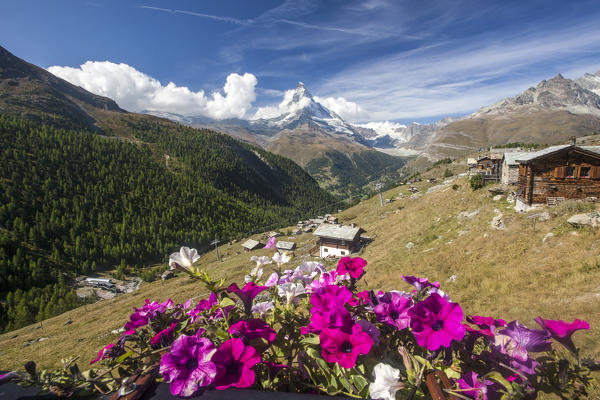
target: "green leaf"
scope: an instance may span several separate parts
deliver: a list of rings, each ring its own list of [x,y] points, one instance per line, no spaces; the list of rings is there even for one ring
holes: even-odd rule
[[[316,345],[320,344],[320,340],[318,336],[307,336],[301,340],[301,343],[305,344],[309,344]]]
[[[134,354],[134,352],[133,351],[129,351],[115,359],[115,360],[116,363],[120,363],[128,358]]]
[[[500,373],[496,371],[493,371],[488,373],[483,377],[495,381],[505,387],[508,392],[512,392],[512,386]]]
[[[227,297],[226,297],[222,299],[219,304],[220,304],[220,307],[223,308],[230,306],[234,306],[235,304],[235,302],[231,299]]]
[[[225,340],[229,339],[229,334],[225,331],[222,329],[218,329],[215,333],[216,336],[220,339],[224,341]]]
[[[349,378],[355,387],[360,391],[361,391],[366,387],[370,384],[369,383],[364,376],[360,375],[351,375]]]

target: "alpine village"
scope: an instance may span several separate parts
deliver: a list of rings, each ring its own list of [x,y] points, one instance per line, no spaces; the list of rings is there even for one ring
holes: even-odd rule
[[[30,0],[3,5],[0,20],[0,399],[318,399],[326,396],[393,400],[600,399],[600,31],[598,2],[402,2],[371,0],[342,2],[277,0],[208,2],[174,1],[44,2]]]

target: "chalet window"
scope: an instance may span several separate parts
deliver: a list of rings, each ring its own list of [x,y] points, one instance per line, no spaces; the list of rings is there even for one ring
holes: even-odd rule
[[[328,252],[328,248],[324,248],[324,252]]]
[[[580,170],[580,177],[583,178],[590,178],[590,167],[581,167]]]
[[[341,251],[341,255],[345,255],[347,253],[345,251]]]
[[[573,167],[568,166],[567,168],[566,166],[566,174],[565,172],[566,178],[574,178],[575,176],[575,168]]]

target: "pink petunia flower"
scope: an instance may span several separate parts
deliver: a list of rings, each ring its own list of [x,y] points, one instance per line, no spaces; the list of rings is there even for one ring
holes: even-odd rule
[[[260,319],[252,319],[247,321],[243,320],[237,322],[229,327],[228,331],[232,336],[241,338],[250,341],[256,339],[261,338],[271,343],[275,340],[276,332],[266,323]]]
[[[320,312],[330,312],[335,309],[344,308],[344,306],[352,297],[352,292],[343,286],[332,285],[328,285],[316,291],[311,295],[310,302],[312,306],[311,313]]]
[[[178,324],[174,322],[167,328],[159,332],[152,338],[150,342],[153,347],[163,347],[169,345],[173,338],[173,333],[177,325]]]
[[[170,383],[170,388],[171,394],[178,396],[191,396],[201,387],[209,386],[214,380],[217,373],[216,366],[211,360],[216,349],[210,340],[196,336],[181,335],[171,344],[170,352],[162,356],[159,371],[162,375],[165,382]]]
[[[257,295],[263,291],[269,288],[266,286],[259,286],[252,282],[248,282],[241,290],[236,283],[234,283],[228,287],[228,291],[233,293],[237,295],[240,299],[244,305],[244,309],[247,315],[250,315],[252,306],[253,300]]]
[[[344,257],[339,260],[337,267],[337,273],[341,275],[342,274],[349,274],[351,278],[357,279],[361,277],[364,271],[364,267],[367,265],[367,261],[359,257],[352,258],[350,257]]]
[[[359,324],[355,324],[349,333],[337,328],[333,329],[328,328],[322,331],[320,335],[320,341],[322,350],[321,354],[326,361],[331,363],[336,362],[343,368],[353,368],[356,364],[357,359],[359,354],[368,354],[373,344],[373,341],[368,333],[364,332]]]
[[[102,348],[98,354],[97,358],[96,358],[90,362],[90,366],[91,365],[103,359],[108,358],[110,354],[110,349],[116,344],[112,343],[114,344],[109,344],[103,348]]]
[[[199,301],[195,308],[189,311],[188,314],[191,318],[192,323],[196,322],[202,313],[209,310],[218,303],[216,294],[214,292],[210,294],[209,299],[203,299]],[[220,313],[220,310],[217,311]]]
[[[549,335],[575,354],[577,350],[572,340],[572,336],[575,331],[580,330],[589,330],[590,328],[589,323],[583,320],[576,319],[571,323],[560,320],[549,320],[538,317],[534,319]]]
[[[173,308],[173,303],[171,299],[169,299],[163,303],[159,303],[155,301],[151,302],[150,303],[149,299],[145,299],[145,304],[140,308],[134,308],[134,313],[130,315],[130,320],[125,325],[125,329],[135,329],[142,326],[147,325],[149,321],[153,320],[158,314],[162,314],[168,309]]]
[[[219,390],[223,390],[229,387],[246,388],[252,386],[255,381],[255,374],[252,367],[261,361],[260,357],[254,347],[245,345],[242,339],[237,338],[233,338],[224,342],[218,349],[212,359],[217,369],[217,375],[214,382],[215,388]]]
[[[452,340],[461,341],[465,334],[465,329],[462,324],[463,312],[459,304],[451,302],[434,293],[426,299],[415,304],[408,312],[411,319],[410,324],[414,336],[418,344],[425,347],[431,351],[437,350],[441,347],[450,347]]]

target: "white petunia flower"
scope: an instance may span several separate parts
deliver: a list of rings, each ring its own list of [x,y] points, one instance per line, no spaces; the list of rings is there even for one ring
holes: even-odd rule
[[[171,270],[178,269],[182,270],[185,272],[189,272],[189,268],[200,258],[196,249],[191,249],[187,247],[181,247],[180,251],[171,254],[169,258],[169,266]]]
[[[396,399],[396,392],[404,386],[399,380],[400,375],[400,371],[384,363],[379,363],[374,367],[373,372],[375,382],[371,383],[369,390],[370,397],[373,399],[394,400]]]
[[[270,258],[266,256],[262,256],[258,257],[256,256],[252,256],[250,259],[251,261],[256,262],[256,266],[259,267],[263,266],[264,265],[269,264],[272,262]]]
[[[264,317],[264,316],[269,310],[273,308],[274,304],[272,301],[264,301],[266,302],[261,302],[254,304],[252,308],[252,312],[260,315],[260,317]]]
[[[284,252],[282,253],[275,253],[272,258],[272,260],[276,263],[277,263],[279,269],[283,264],[284,264],[290,261],[291,257],[286,253],[288,252]]]
[[[301,283],[287,282],[278,286],[278,295],[286,299],[286,304],[289,305],[294,301],[296,297],[305,293],[304,287]]]
[[[304,262],[295,269],[292,278],[297,280],[301,280],[307,283],[312,282],[317,275],[321,273],[326,272],[324,266],[320,263],[313,261],[307,261],[309,262]]]
[[[255,267],[251,270],[250,275],[246,275],[245,278],[245,282],[247,283],[252,281],[256,281],[260,279],[263,273],[263,269],[257,266],[258,267]]]

